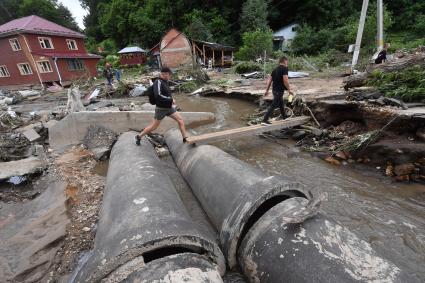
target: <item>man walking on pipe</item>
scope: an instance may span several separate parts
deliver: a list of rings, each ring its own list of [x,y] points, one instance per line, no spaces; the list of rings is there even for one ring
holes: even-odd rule
[[[265,97],[269,95],[269,89],[272,84],[273,99],[272,103],[268,109],[263,119],[262,125],[268,125],[272,123],[269,120],[269,119],[274,109],[279,107],[283,120],[287,117],[284,110],[284,106],[283,95],[285,90],[288,90],[290,96],[293,95],[292,91],[289,84],[288,75],[288,58],[284,56],[279,59],[279,66],[274,69],[267,83],[267,87],[264,95]]]
[[[180,130],[183,137],[183,142],[186,142],[187,135],[183,118],[177,111],[175,101],[172,96],[171,90],[169,87],[167,82],[171,79],[172,73],[171,69],[167,67],[163,67],[161,70],[160,77],[153,84],[148,90],[150,103],[156,105],[154,118],[151,124],[145,128],[143,130],[141,133],[135,136],[135,141],[136,145],[140,145],[141,138],[146,135],[158,128],[162,120],[165,116],[169,116],[177,122]]]

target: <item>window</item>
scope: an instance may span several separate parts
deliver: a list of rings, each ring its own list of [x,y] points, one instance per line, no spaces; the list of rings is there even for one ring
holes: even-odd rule
[[[70,50],[78,50],[77,44],[75,40],[71,39],[67,39],[67,41],[66,39],[67,45],[69,49]]]
[[[21,75],[30,75],[32,74],[32,70],[29,64],[27,63],[21,63],[16,65],[18,65],[19,72],[20,70]]]
[[[74,70],[84,70],[84,64],[82,60],[80,59],[68,59],[67,61],[69,70],[73,71]]]
[[[10,72],[9,74],[7,67],[5,65],[1,65],[3,66],[0,66],[0,77],[10,77]]]
[[[52,69],[51,65],[49,61],[38,61],[37,64],[38,64],[38,68],[41,74],[42,73],[46,73],[53,72]]]
[[[17,51],[21,50],[21,47],[18,39],[16,38],[12,38],[14,39],[9,39],[9,41],[13,51]]]
[[[44,37],[40,37],[38,38],[41,48],[46,49],[52,49],[54,48],[52,42],[50,38]]]

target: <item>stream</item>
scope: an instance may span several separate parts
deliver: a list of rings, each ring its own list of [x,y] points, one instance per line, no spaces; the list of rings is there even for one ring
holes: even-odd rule
[[[291,140],[277,140],[278,143],[255,135],[212,144],[271,175],[281,175],[296,179],[310,189],[314,194],[327,193],[327,201],[323,202],[321,207],[322,213],[338,222],[355,233],[358,237],[367,242],[382,256],[392,261],[400,268],[407,271],[419,282],[425,282],[425,186],[421,184],[412,184],[394,182],[370,167],[355,168],[350,165],[337,167],[329,164],[320,159],[299,150]],[[182,94],[176,96],[177,104],[185,111],[208,111],[216,114],[216,123],[204,126],[191,130],[191,134],[197,134],[228,129],[246,125],[243,117],[255,111],[256,106],[249,102],[234,99],[197,97]]]

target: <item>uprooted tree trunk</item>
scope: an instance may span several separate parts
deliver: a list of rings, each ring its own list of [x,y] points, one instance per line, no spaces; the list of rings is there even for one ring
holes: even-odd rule
[[[81,100],[81,94],[78,87],[73,87],[69,89],[67,95],[68,99],[67,106],[67,112],[70,113],[83,111],[86,109],[85,108]]]
[[[346,90],[350,89],[348,88],[360,87],[365,85],[367,79],[372,72],[376,70],[379,70],[386,73],[391,72],[399,71],[418,64],[425,65],[425,53],[418,53],[420,54],[415,54],[401,59],[396,61],[390,61],[384,64],[376,65],[365,72],[349,76],[344,79],[343,83]]]

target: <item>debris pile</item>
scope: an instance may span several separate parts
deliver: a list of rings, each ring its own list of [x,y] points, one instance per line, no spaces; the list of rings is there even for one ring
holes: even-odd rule
[[[100,160],[108,157],[108,155],[113,145],[117,139],[117,134],[110,130],[102,126],[89,125],[91,126],[89,127],[83,143],[85,147],[93,153],[96,160]]]

